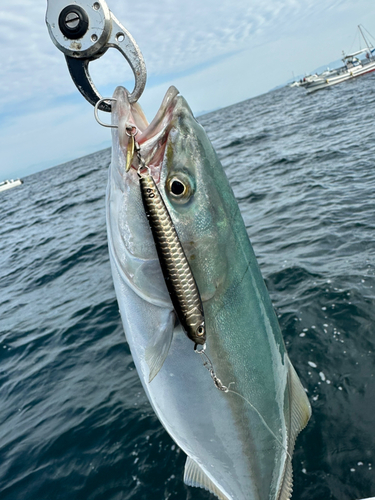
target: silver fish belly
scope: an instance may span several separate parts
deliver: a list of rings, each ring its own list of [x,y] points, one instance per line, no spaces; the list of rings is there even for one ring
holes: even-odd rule
[[[148,125],[139,106],[128,104],[126,89],[116,88],[113,121],[119,128],[113,130],[112,158],[107,193],[107,222],[109,251],[115,288],[125,332],[143,387],[161,423],[187,456],[184,478],[186,484],[207,489],[223,500],[287,500],[291,497],[292,483],[291,457],[297,435],[308,422],[311,410],[304,390],[286,352],[278,323],[235,199],[221,165],[203,129],[195,120],[185,100],[171,86],[154,120]],[[139,130],[137,137],[142,153],[167,208],[199,290],[204,310],[207,353],[217,376],[230,391],[218,391],[178,320],[164,278],[141,196],[136,164],[126,172],[127,128],[130,124]]]

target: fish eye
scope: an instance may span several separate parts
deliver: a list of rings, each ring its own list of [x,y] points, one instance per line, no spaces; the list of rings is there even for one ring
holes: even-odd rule
[[[171,193],[175,195],[175,196],[179,196],[183,194],[186,188],[185,187],[183,183],[176,179],[173,179],[171,182],[170,189],[171,187]]]
[[[193,193],[193,187],[191,182],[187,175],[180,173],[178,175],[174,175],[168,178],[166,184],[166,190],[168,194],[172,201],[179,203],[186,203],[191,197]]]

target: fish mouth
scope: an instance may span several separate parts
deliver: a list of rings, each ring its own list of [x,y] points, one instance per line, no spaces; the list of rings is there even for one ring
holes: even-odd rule
[[[112,125],[117,126],[117,130],[119,147],[123,155],[125,165],[130,134],[135,134],[134,138],[139,147],[140,154],[145,163],[150,170],[155,182],[160,182],[160,174],[165,152],[168,136],[176,105],[178,101],[179,91],[172,85],[167,91],[159,109],[155,117],[149,125],[140,105],[138,103],[130,104],[128,98],[128,91],[123,87],[117,87],[113,96],[115,100],[113,106],[112,121]],[[138,171],[140,165],[136,154],[134,154],[129,170]]]

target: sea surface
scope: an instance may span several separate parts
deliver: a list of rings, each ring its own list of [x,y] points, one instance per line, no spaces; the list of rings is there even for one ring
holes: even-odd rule
[[[311,95],[298,88],[283,88],[199,118],[214,145],[230,179],[278,316],[290,356],[306,389],[313,409],[311,421],[298,438],[294,455],[294,500],[354,500],[375,495],[375,77],[374,73]],[[22,186],[0,194],[0,500],[213,500],[208,492],[183,485],[184,455],[159,424],[143,392],[123,332],[109,267],[105,220],[105,196],[110,150],[105,150],[25,178]]]

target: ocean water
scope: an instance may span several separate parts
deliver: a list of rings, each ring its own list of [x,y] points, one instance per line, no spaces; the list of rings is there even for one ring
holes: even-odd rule
[[[294,455],[294,500],[353,500],[375,495],[375,137],[374,127],[375,75],[369,75],[308,96],[303,89],[283,88],[200,118],[222,161],[237,198],[251,240],[278,315],[290,357],[307,391],[313,410],[311,421],[298,439]],[[191,500],[214,500],[208,492],[185,486],[182,480],[185,456],[161,427],[144,394],[125,340],[113,288],[107,249],[105,219],[105,193],[110,151],[105,150],[25,178],[22,186],[0,194],[0,500],[147,500],[152,499]]]

